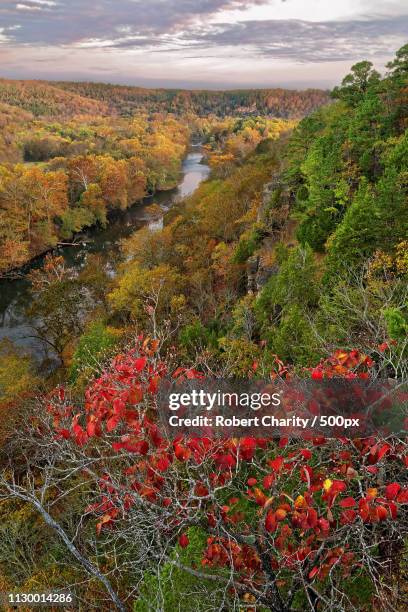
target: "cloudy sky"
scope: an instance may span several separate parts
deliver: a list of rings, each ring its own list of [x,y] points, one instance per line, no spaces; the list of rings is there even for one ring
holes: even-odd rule
[[[16,78],[38,78],[90,80],[157,86],[229,88],[234,87],[309,86],[330,87],[337,83],[353,63],[361,59],[370,59],[380,71],[394,54],[395,50],[408,41],[408,0],[18,0],[0,0],[0,76]]]

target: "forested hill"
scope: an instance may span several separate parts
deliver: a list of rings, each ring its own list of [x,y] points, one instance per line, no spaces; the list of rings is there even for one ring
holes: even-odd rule
[[[130,116],[142,112],[168,112],[180,115],[191,113],[201,116],[213,115],[222,116],[264,115],[280,118],[302,118],[329,101],[328,92],[316,89],[302,90],[270,89],[221,91],[166,89],[151,89],[86,82],[82,83],[10,80],[0,79],[0,102],[21,108],[32,113],[36,116],[62,116],[67,117],[79,114],[96,115],[119,114],[123,116]]]
[[[57,82],[57,86],[85,97],[103,101],[121,114],[132,114],[136,111],[149,109],[155,111],[165,111],[177,114],[193,113],[202,116],[213,114],[220,116],[233,115],[265,115],[282,118],[300,118],[311,113],[320,106],[327,103],[329,99],[328,92],[319,89],[293,90],[279,88],[271,89],[248,89],[224,91],[169,89],[152,89],[87,82],[83,83],[65,82]]]
[[[86,97],[83,97],[73,92],[65,91],[51,84],[45,82],[37,81],[12,80],[0,79],[0,103],[4,103],[9,105],[18,107],[26,111],[31,112],[34,116],[65,117],[84,114],[87,115],[105,115],[109,114],[108,105],[98,100],[92,100]]]

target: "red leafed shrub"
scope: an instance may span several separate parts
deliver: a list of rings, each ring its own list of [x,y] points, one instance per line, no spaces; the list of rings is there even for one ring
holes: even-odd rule
[[[275,609],[288,609],[296,593],[303,590],[308,600],[323,606],[329,593],[338,592],[339,605],[344,605],[342,586],[347,578],[370,568],[370,579],[382,583],[382,574],[398,557],[407,528],[407,448],[404,441],[390,438],[385,441],[374,437],[351,440],[288,440],[181,438],[169,442],[162,433],[157,419],[155,398],[159,380],[169,372],[157,354],[155,343],[141,340],[134,350],[117,356],[107,370],[86,389],[83,408],[74,407],[61,389],[55,393],[48,403],[58,442],[84,462],[84,476],[96,483],[93,502],[86,511],[95,516],[96,529],[101,538],[105,531],[119,542],[130,533],[157,563],[170,559],[169,543],[189,547],[188,528],[196,525],[207,532],[208,540],[197,572],[219,573],[230,596],[232,587],[237,598],[249,592],[258,604]],[[314,379],[338,376],[348,378],[365,377],[373,365],[372,359],[356,351],[346,352],[338,351],[310,371]],[[196,370],[179,368],[173,377],[202,377]]]

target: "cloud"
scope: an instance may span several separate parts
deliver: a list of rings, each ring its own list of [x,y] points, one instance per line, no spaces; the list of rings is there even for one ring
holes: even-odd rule
[[[34,4],[33,5],[29,5],[17,3],[16,8],[17,10],[34,11],[41,11],[42,9],[42,7]]]
[[[5,27],[0,27],[0,44],[2,43],[6,43],[11,41],[13,34],[13,32],[16,32],[21,27],[18,25],[15,25],[4,28]]]
[[[19,2],[15,4],[15,9],[18,11],[46,11],[53,7],[58,6],[54,0],[26,0],[23,2]],[[12,6],[8,10],[9,15],[12,10]]]
[[[292,60],[298,62],[326,62],[347,60],[357,57],[372,57],[390,54],[391,50],[408,39],[408,15],[391,17],[363,18],[351,20],[316,22],[311,22],[300,20],[280,20],[242,21],[230,24],[226,23],[214,24],[210,27],[183,34],[184,42],[196,48],[227,47],[246,47],[263,56]]]
[[[157,36],[171,33],[189,25],[195,20],[212,16],[223,10],[230,9],[245,9],[251,6],[265,4],[268,0],[116,0],[94,0],[90,3],[86,0],[22,0],[17,3],[10,0],[2,0],[0,11],[0,19],[3,26],[13,25],[17,18],[22,25],[22,31],[14,36],[16,43],[43,45],[73,44],[90,39],[97,40],[115,40],[119,31],[126,26],[130,28],[134,36],[139,37]]]
[[[374,0],[372,16],[343,20],[311,21],[296,19],[284,19],[240,20],[228,23],[215,21],[219,12],[231,9],[241,9],[244,18],[246,9],[256,5],[267,5],[269,0],[153,0],[71,0],[3,0],[0,10],[0,19],[3,29],[1,42],[37,46],[70,46],[74,48],[129,49],[151,49],[158,52],[173,51],[185,52],[191,50],[234,48],[248,56],[255,55],[298,62],[329,62],[385,55],[400,45],[401,41],[408,40],[408,15],[397,14],[398,5],[401,12],[407,12],[399,2],[390,2],[391,12],[381,15],[376,9],[382,4]],[[10,32],[10,27],[18,22],[21,28]],[[274,8],[269,3],[267,11]]]

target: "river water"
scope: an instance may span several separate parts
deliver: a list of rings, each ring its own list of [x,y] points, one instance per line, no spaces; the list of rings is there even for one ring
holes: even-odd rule
[[[114,262],[116,258],[120,241],[142,227],[147,225],[153,229],[160,228],[162,224],[162,219],[153,219],[147,208],[153,203],[159,204],[164,213],[178,200],[191,194],[209,174],[209,168],[204,162],[200,144],[192,145],[182,165],[182,179],[177,188],[148,197],[124,211],[116,211],[111,215],[107,228],[95,227],[76,238],[77,246],[61,246],[55,250],[55,254],[62,255],[69,267],[79,270],[85,265],[88,254],[103,254],[108,264],[114,269]],[[49,356],[49,349],[43,341],[33,337],[33,330],[30,319],[26,316],[26,309],[30,302],[29,281],[23,274],[20,279],[0,279],[0,341],[8,338],[16,345],[23,348],[40,364]],[[30,267],[41,266],[42,258],[40,258]]]

